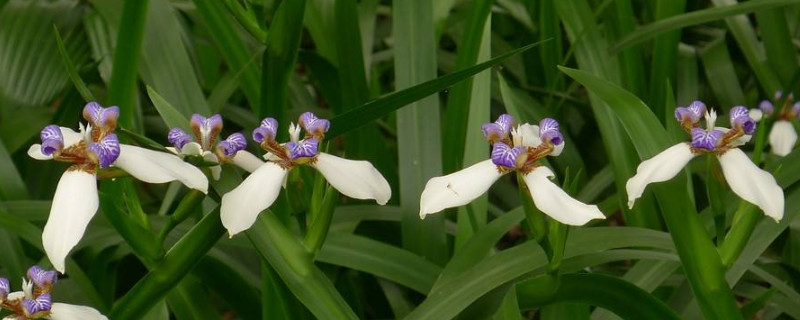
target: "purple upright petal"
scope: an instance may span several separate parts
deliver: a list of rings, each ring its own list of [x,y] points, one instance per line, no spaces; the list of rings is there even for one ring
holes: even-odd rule
[[[179,128],[174,128],[169,131],[168,136],[168,140],[170,144],[172,144],[179,152],[183,147],[184,145],[192,141],[191,136]]]
[[[707,110],[706,106],[703,102],[699,101],[693,101],[689,106],[685,107],[680,107],[676,108],[675,113],[676,119],[680,122],[688,122],[692,124],[699,122]]]
[[[774,109],[774,107],[773,103],[767,100],[762,100],[759,105],[759,109],[763,112],[765,116],[768,116],[773,113]]]
[[[525,152],[525,147],[518,147],[512,148],[502,142],[498,142],[493,144],[491,156],[492,163],[496,165],[512,169],[516,168],[516,163],[519,155]]]
[[[208,150],[212,145],[217,136],[223,127],[223,122],[222,118],[219,114],[215,114],[208,118],[206,118],[198,114],[193,114],[190,123],[191,128],[197,140],[202,146],[204,150]]]
[[[37,318],[49,312],[52,306],[51,297],[49,293],[45,293],[35,297],[34,299],[24,299],[22,303],[25,312],[29,317],[33,318]]]
[[[792,105],[792,111],[797,118],[800,119],[800,102],[797,102]]]
[[[31,280],[35,286],[41,288],[45,288],[49,287],[53,285],[57,282],[58,278],[58,273],[54,270],[47,270],[42,268],[38,266],[33,266],[28,269],[27,274],[27,278]]]
[[[560,128],[559,123],[555,120],[551,118],[545,118],[540,121],[539,125],[540,131],[540,137],[542,141],[551,143],[553,145],[560,145],[563,141],[563,136],[560,132]]]
[[[244,149],[247,144],[246,139],[244,135],[240,133],[234,133],[229,136],[224,140],[220,142],[217,146],[218,149],[221,150],[226,157],[231,157],[235,155],[239,151]]]
[[[301,127],[306,130],[307,133],[313,136],[320,136],[327,132],[329,128],[330,124],[329,120],[325,119],[321,119],[317,117],[311,112],[306,112],[301,114],[298,120]]]
[[[483,135],[491,142],[499,141],[507,138],[510,132],[513,125],[514,119],[510,115],[506,114],[501,114],[495,122],[484,123],[481,128]]]
[[[294,160],[294,159],[307,157],[315,157],[318,153],[318,140],[314,138],[310,138],[308,139],[301,140],[296,143],[294,142],[287,142],[285,145],[289,152],[290,158]]]
[[[707,131],[703,129],[697,128],[693,128],[691,134],[692,132],[692,140],[691,144],[693,148],[700,149],[704,149],[710,151],[714,151],[723,135],[723,132],[717,130]]]
[[[57,125],[48,125],[40,132],[40,136],[42,141],[41,148],[41,152],[45,155],[50,155],[54,153],[63,149],[64,147],[63,135],[60,129]]]
[[[743,131],[749,135],[753,133],[756,127],[756,123],[749,115],[749,111],[746,107],[742,106],[737,106],[732,108],[730,112],[730,122],[732,127],[737,128]]]
[[[782,97],[782,91],[778,90],[777,92],[776,90],[773,96],[773,100],[776,101],[781,99]]]
[[[10,284],[7,278],[0,278],[0,301],[5,300],[7,296],[10,292]]]
[[[278,122],[273,118],[266,118],[261,121],[260,126],[253,131],[252,136],[253,140],[259,143],[261,143],[266,140],[267,141],[272,141],[275,139],[278,127]]]
[[[104,108],[98,103],[93,100],[85,105],[83,112],[84,119],[90,122],[94,127],[111,128],[116,127],[116,123],[119,116],[119,107],[115,106]]]
[[[95,161],[99,164],[100,168],[105,168],[111,165],[118,157],[120,153],[120,147],[116,134],[109,134],[101,139],[99,142],[91,143],[88,147],[88,151]]]

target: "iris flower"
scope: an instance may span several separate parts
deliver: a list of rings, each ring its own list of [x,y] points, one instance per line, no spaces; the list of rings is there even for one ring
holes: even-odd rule
[[[716,113],[712,110],[708,112],[705,105],[698,100],[686,107],[676,108],[675,116],[682,126],[691,136],[691,142],[681,142],[644,161],[638,166],[636,175],[627,181],[628,206],[633,207],[635,200],[640,198],[647,184],[669,180],[678,174],[693,157],[703,154],[712,154],[718,158],[725,178],[732,191],[744,200],[761,208],[766,215],[777,221],[784,216],[784,198],[783,191],[771,174],[757,167],[738,147],[749,141],[756,127],[755,120],[750,117],[747,108],[740,106],[733,107],[730,112],[730,121],[732,128],[716,127]],[[699,122],[704,115],[706,122],[706,129],[700,128]]]
[[[33,265],[27,272],[27,278],[23,278],[23,291],[10,292],[10,282],[5,278],[0,278],[0,307],[13,313],[3,318],[10,320],[45,319],[60,320],[107,320],[107,318],[95,309],[91,307],[61,303],[53,303],[51,299],[51,292],[58,279],[56,271],[45,270]]]
[[[549,155],[557,156],[562,152],[565,143],[556,120],[548,118],[543,119],[538,126],[526,123],[513,128],[513,119],[510,115],[502,114],[495,123],[487,123],[482,126],[482,132],[492,146],[491,159],[479,162],[460,171],[444,176],[431,178],[427,183],[420,199],[420,217],[424,219],[426,215],[438,212],[448,208],[466,205],[484,193],[504,174],[515,171],[522,174],[534,203],[541,211],[559,222],[570,225],[583,225],[593,219],[604,219],[605,217],[596,205],[587,205],[573,198],[550,180],[556,175],[548,168],[540,165],[537,161]]]
[[[96,212],[99,205],[97,186],[97,169],[115,167],[122,169],[139,180],[150,183],[161,183],[178,180],[190,188],[207,193],[208,182],[203,172],[172,154],[154,151],[130,145],[120,144],[114,132],[119,114],[119,108],[115,106],[104,108],[95,102],[89,102],[83,110],[83,117],[89,122],[85,126],[79,123],[79,133],[62,126],[48,125],[40,132],[42,143],[32,145],[28,151],[28,155],[37,160],[52,160],[73,163],[62,175],[56,188],[48,220],[43,231],[42,239],[45,252],[56,270],[63,273],[65,269],[65,258],[69,252],[80,240],[89,222]]]
[[[789,93],[787,99],[777,115],[777,119],[774,123],[769,135],[769,142],[771,146],[772,153],[779,156],[786,156],[791,152],[798,138],[796,131],[792,123],[793,119],[800,119],[800,101],[792,104],[793,98],[793,94]],[[754,109],[750,111],[751,116],[758,122],[763,117],[769,117],[774,113],[775,108],[772,102],[765,100],[760,103],[759,109]],[[776,102],[780,100],[782,96],[782,91],[775,92],[774,101]]]
[[[391,190],[387,181],[369,162],[344,159],[319,151],[318,148],[330,126],[329,120],[317,118],[312,112],[305,112],[299,118],[299,125],[290,124],[289,131],[291,141],[281,144],[275,141],[278,123],[274,118],[265,118],[253,132],[252,137],[267,153],[264,157],[267,161],[259,167],[238,186],[223,196],[221,206],[221,219],[230,237],[251,227],[260,212],[268,208],[276,199],[289,171],[298,166],[307,165],[318,170],[333,187],[346,196],[357,199],[372,199],[383,206],[391,198]],[[301,128],[305,131],[304,138],[300,139]]]
[[[207,118],[195,113],[191,118],[190,125],[194,138],[179,128],[172,128],[168,135],[168,141],[174,146],[166,148],[179,156],[201,156],[205,161],[213,163],[230,162],[250,172],[254,171],[264,162],[245,150],[247,144],[245,136],[240,133],[233,133],[224,140],[217,142],[218,136],[223,127],[223,118],[217,114]],[[213,178],[218,181],[221,170],[219,165],[210,167]]]

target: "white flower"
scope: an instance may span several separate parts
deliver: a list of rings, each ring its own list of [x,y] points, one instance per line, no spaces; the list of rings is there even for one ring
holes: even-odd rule
[[[95,309],[87,306],[76,305],[61,303],[53,303],[51,299],[51,292],[58,279],[57,272],[42,269],[37,266],[33,266],[28,271],[26,277],[22,279],[23,286],[22,291],[10,292],[10,284],[6,278],[0,278],[0,302],[3,308],[13,313],[3,319],[11,320],[45,319],[58,320],[108,320],[105,316]]]
[[[90,102],[84,109],[84,118],[90,122],[86,127],[81,125],[81,132],[76,132],[68,128],[51,125],[44,128],[41,133],[42,144],[33,144],[28,151],[28,155],[37,160],[54,160],[74,163],[64,173],[58,182],[48,220],[43,231],[42,239],[45,252],[55,268],[63,273],[65,269],[64,261],[68,253],[80,240],[89,222],[96,212],[99,204],[97,189],[96,172],[98,168],[116,167],[124,170],[137,179],[150,183],[161,183],[179,180],[188,187],[206,193],[208,186],[208,181],[200,170],[173,155],[124,144],[120,144],[113,133],[118,115],[118,107],[103,108],[95,102]]]
[[[468,204],[488,190],[502,175],[516,170],[522,174],[535,205],[543,212],[559,222],[570,225],[583,225],[593,219],[604,219],[605,217],[595,205],[587,205],[573,198],[550,180],[555,176],[549,168],[537,165],[536,161],[548,155],[557,155],[563,150],[564,142],[556,121],[552,119],[543,119],[539,126],[523,124],[514,128],[512,118],[505,114],[500,116],[496,122],[483,124],[482,131],[493,147],[491,159],[480,162],[462,170],[445,176],[435,177],[428,181],[420,198],[420,218],[450,208]],[[507,139],[510,132],[513,139]]]
[[[672,179],[682,170],[691,159],[702,153],[712,153],[719,159],[723,173],[732,191],[745,200],[761,208],[766,215],[778,221],[784,216],[784,198],[782,190],[772,175],[756,166],[738,147],[748,140],[755,129],[755,121],[749,117],[749,111],[743,107],[733,107],[731,111],[731,129],[714,127],[715,116],[706,112],[707,129],[697,128],[697,121],[690,121],[688,116],[677,117],[692,135],[691,143],[682,142],[667,149],[653,157],[642,162],[638,167],[635,175],[627,181],[626,188],[628,199],[628,206],[632,208],[635,202],[642,194],[648,184]],[[676,115],[685,115],[686,110],[679,110]]]
[[[790,93],[776,114],[775,108],[772,102],[765,100],[760,103],[759,108],[750,110],[751,115],[756,114],[759,119],[753,118],[758,122],[762,114],[765,117],[769,117],[775,114],[777,118],[769,134],[769,142],[773,154],[780,156],[787,156],[792,150],[798,139],[797,133],[791,120],[800,117],[800,102],[793,103],[793,94]],[[777,104],[781,99],[782,93],[779,91],[775,93],[774,99]]]
[[[261,126],[253,131],[253,139],[258,142],[267,153],[264,158],[268,161],[261,165],[237,187],[222,197],[221,212],[221,219],[230,237],[249,228],[254,222],[260,212],[270,207],[277,197],[289,171],[299,165],[307,165],[316,169],[323,175],[330,185],[346,196],[357,199],[372,199],[382,205],[387,203],[391,196],[391,190],[387,181],[369,162],[344,159],[319,151],[318,146],[329,126],[329,122],[324,119],[318,119],[308,111],[300,117],[299,126],[290,125],[290,133],[291,141],[281,145],[274,140],[278,125],[275,119],[267,118],[262,121]],[[306,137],[301,140],[299,135],[301,126],[306,132]]]

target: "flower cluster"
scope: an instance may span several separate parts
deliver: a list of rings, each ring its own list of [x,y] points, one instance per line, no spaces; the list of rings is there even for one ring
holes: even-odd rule
[[[108,319],[99,312],[91,307],[51,302],[51,292],[58,279],[57,271],[43,269],[37,266],[33,266],[27,271],[26,278],[22,278],[22,291],[10,292],[10,284],[7,278],[0,278],[0,306],[13,314],[3,319],[16,320],[41,319],[64,320],[103,320]]]
[[[513,117],[504,113],[494,123],[487,123],[482,126],[482,133],[492,147],[491,158],[454,173],[430,179],[426,185],[420,200],[420,218],[448,208],[466,205],[484,193],[504,174],[515,171],[521,174],[529,190],[535,205],[543,212],[559,222],[570,225],[582,225],[593,219],[604,219],[605,217],[595,205],[587,205],[573,198],[550,180],[556,175],[548,168],[539,165],[538,161],[547,156],[558,156],[562,151],[565,144],[557,121],[550,118],[542,119],[538,126],[525,123],[515,127]]]
[[[772,175],[756,166],[739,147],[749,141],[756,127],[756,121],[749,116],[749,111],[744,106],[736,106],[730,110],[730,128],[716,126],[717,115],[714,110],[708,111],[705,105],[698,100],[685,107],[678,107],[675,112],[676,118],[691,137],[691,141],[680,143],[669,148],[650,159],[642,162],[637,168],[636,175],[627,181],[628,206],[632,208],[636,200],[641,197],[647,184],[669,180],[676,176],[691,159],[698,155],[709,154],[718,158],[725,178],[732,191],[743,199],[760,207],[765,214],[777,221],[783,217],[784,209],[784,201],[783,192]],[[700,128],[701,118],[706,119],[706,129]]]
[[[769,135],[769,142],[772,148],[772,153],[781,156],[786,156],[791,152],[798,139],[797,133],[792,123],[793,120],[800,119],[800,102],[793,102],[793,94],[789,93],[785,101],[777,112],[775,112],[775,107],[772,102],[765,100],[761,102],[758,109],[754,109],[750,111],[756,121],[760,120],[762,116],[768,118],[774,116],[777,118],[773,125]],[[777,103],[782,99],[782,91],[777,91],[774,96],[774,102]]]
[[[372,199],[383,206],[391,196],[391,189],[385,178],[368,161],[356,161],[340,158],[318,150],[330,125],[329,120],[317,118],[312,112],[305,112],[298,118],[298,125],[291,123],[289,127],[290,142],[280,143],[275,140],[278,128],[278,121],[272,118],[265,118],[253,132],[252,137],[266,153],[264,157],[267,161],[261,165],[237,187],[223,196],[221,206],[221,220],[231,236],[247,229],[252,225],[260,212],[268,208],[276,199],[289,171],[296,167],[306,165],[318,170],[333,187],[346,196],[357,199]],[[301,131],[305,132],[304,137],[300,137]]]
[[[119,114],[119,109],[115,106],[104,108],[95,102],[90,102],[83,108],[83,118],[89,122],[85,125],[79,123],[79,133],[62,126],[48,125],[41,132],[42,143],[32,145],[28,151],[28,155],[37,160],[53,160],[72,163],[59,180],[53,200],[48,220],[44,228],[42,238],[44,249],[54,267],[61,272],[65,271],[64,261],[67,254],[80,240],[89,222],[98,209],[99,203],[97,188],[97,169],[115,167],[123,170],[139,180],[150,183],[162,183],[177,180],[191,188],[206,192],[209,184],[203,172],[173,155],[124,144],[120,144],[114,132]]]
[[[217,114],[207,118],[195,113],[191,118],[190,125],[193,136],[188,134],[180,128],[172,128],[168,134],[168,142],[174,146],[166,148],[179,156],[201,156],[205,161],[216,164],[224,162],[231,162],[252,173],[263,162],[252,154],[244,150],[247,145],[246,137],[240,133],[233,133],[224,140],[217,142],[217,138],[223,127],[223,118]],[[221,168],[215,164],[211,169],[212,176],[215,180],[219,179]]]

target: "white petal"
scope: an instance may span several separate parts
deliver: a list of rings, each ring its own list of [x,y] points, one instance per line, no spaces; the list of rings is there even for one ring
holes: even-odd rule
[[[486,192],[503,174],[498,171],[497,166],[492,163],[492,160],[487,160],[477,163],[469,167],[445,176],[431,178],[427,183],[421,195],[420,204],[420,218],[424,218],[426,215],[438,212],[445,209],[465,205],[469,203]]]
[[[763,117],[763,113],[760,109],[754,108],[755,109],[750,109],[748,114],[750,118],[752,118],[755,122],[759,122]]]
[[[766,215],[778,221],[784,216],[784,194],[782,189],[771,174],[759,168],[748,158],[744,152],[735,148],[723,153],[719,158],[722,170],[728,184],[733,191],[743,199],[757,206],[763,210]]]
[[[681,170],[694,156],[688,143],[680,143],[665,150],[653,157],[640,163],[634,176],[627,181],[626,185],[626,189],[628,197],[628,207],[632,208],[636,199],[640,197],[649,183],[660,182],[668,180],[676,176]]]
[[[268,208],[276,199],[279,195],[284,178],[288,175],[288,170],[283,169],[278,165],[272,162],[267,162],[262,165],[245,179],[239,186],[222,196],[221,210],[220,214],[222,223],[228,231],[230,237],[240,232],[248,229],[254,222],[260,212]]]
[[[82,237],[89,222],[98,209],[99,203],[96,178],[94,174],[79,170],[68,170],[61,177],[58,183],[53,200],[48,220],[43,230],[42,239],[44,250],[55,269],[62,273],[65,273],[65,259],[69,252],[79,241]]]
[[[251,173],[260,167],[264,162],[250,152],[242,150],[236,153],[231,160],[234,164],[243,169]]]
[[[562,140],[562,143],[554,146],[554,150],[548,155],[550,156],[559,156],[562,152],[564,148],[565,144],[565,141]]]
[[[536,168],[531,172],[524,176],[524,180],[529,190],[536,207],[549,216],[558,221],[565,224],[578,226],[583,225],[594,219],[605,219],[605,217],[596,205],[587,205],[573,198],[569,195],[557,185],[552,182],[550,178],[556,176],[549,168],[541,166]]]
[[[515,146],[535,147],[541,144],[542,142],[539,136],[539,127],[528,123],[525,123],[518,126],[512,130],[512,138]]]
[[[391,196],[391,189],[387,181],[375,167],[369,161],[359,161],[346,159],[334,156],[326,153],[320,152],[317,157],[316,161],[312,166],[316,168],[326,178],[327,182],[341,193],[351,198],[360,199],[374,199],[378,204],[383,205],[387,203]]]
[[[769,136],[769,141],[772,148],[772,153],[781,156],[786,156],[791,152],[797,140],[798,136],[791,122],[784,120],[779,120],[774,123]]]
[[[173,147],[165,147],[165,149],[166,149],[172,153],[180,157],[184,156],[175,148]]]
[[[752,135],[743,135],[733,140],[728,143],[728,146],[732,147],[736,147],[744,145],[750,141],[752,137]],[[721,127],[715,127],[716,130],[723,132],[723,134],[727,133],[730,129],[729,128]]]
[[[206,193],[208,188],[208,181],[201,170],[186,162],[174,155],[168,153],[155,151],[134,146],[122,144],[120,146],[121,150],[118,159],[112,164],[124,170],[139,180],[150,183],[164,183],[177,180],[181,182],[188,187]]]
[[[60,127],[61,132],[64,140],[64,147],[66,148],[74,145],[85,139],[84,138],[84,135],[69,128],[65,127]]]
[[[87,306],[74,305],[62,303],[53,303],[50,312],[50,319],[55,320],[107,320],[108,318],[95,309]]]
[[[44,155],[41,151],[41,144],[34,144],[29,147],[29,149],[27,153],[31,158],[38,160],[49,160],[53,159],[53,155]]]
[[[203,154],[204,153],[203,149],[201,145],[195,142],[187,142],[181,149],[181,153],[185,155],[193,155],[198,156]]]

